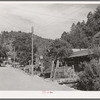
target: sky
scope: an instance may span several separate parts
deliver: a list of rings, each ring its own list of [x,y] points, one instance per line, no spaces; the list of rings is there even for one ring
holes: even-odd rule
[[[16,31],[31,32],[31,28],[33,25],[34,29],[34,34],[35,34],[44,38],[54,39],[62,37],[61,36],[61,35],[64,31],[69,32],[70,30],[70,28],[73,23],[77,23],[78,21],[82,22],[84,19],[86,22],[87,18],[87,15],[91,10],[93,13],[98,5],[96,4],[70,4],[46,3],[36,3],[32,2],[34,3],[0,3],[0,32],[5,30],[6,31],[12,31],[10,30]]]

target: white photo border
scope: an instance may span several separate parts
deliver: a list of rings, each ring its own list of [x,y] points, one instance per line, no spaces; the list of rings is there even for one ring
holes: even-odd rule
[[[0,91],[0,99],[10,99],[8,98],[12,99],[14,98],[18,99],[18,98],[22,99],[26,98],[24,99],[35,99],[33,98],[38,99],[44,99],[48,98],[50,99],[54,98],[55,99],[59,98],[60,100],[60,98],[63,99],[81,99],[79,98],[84,99],[92,99],[90,98],[95,99],[99,99],[100,97],[100,92],[94,91],[88,92],[90,91],[51,91],[53,93],[49,93],[50,91],[47,91],[47,93],[43,93],[43,91]],[[62,4],[100,4],[100,1],[0,1],[0,3],[32,3],[45,4],[49,3],[53,4],[51,3],[55,4],[53,3]]]

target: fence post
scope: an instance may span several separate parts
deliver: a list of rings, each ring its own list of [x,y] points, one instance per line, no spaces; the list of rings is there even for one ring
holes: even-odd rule
[[[34,66],[35,65],[31,65],[31,72],[32,70],[31,74],[34,75],[34,70],[33,72]]]
[[[63,69],[63,73],[65,77],[66,71],[65,65],[64,64]]]

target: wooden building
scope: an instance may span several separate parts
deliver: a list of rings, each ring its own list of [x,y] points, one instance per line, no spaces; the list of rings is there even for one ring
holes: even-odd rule
[[[70,57],[65,59],[66,62],[68,66],[70,66],[74,65],[75,72],[76,71],[80,71],[82,69],[79,67],[81,63],[86,62],[90,62],[91,58],[91,54],[92,56],[93,54],[92,50],[88,49],[84,50],[82,50],[75,52],[73,52],[73,53]]]

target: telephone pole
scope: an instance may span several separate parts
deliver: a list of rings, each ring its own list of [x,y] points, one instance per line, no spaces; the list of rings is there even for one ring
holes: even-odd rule
[[[14,67],[16,67],[15,64],[15,45],[14,48]]]
[[[32,70],[32,76],[34,74],[33,71],[33,36],[34,30],[32,26],[32,64],[31,62]]]

